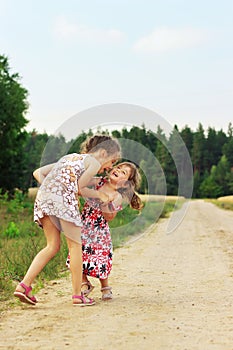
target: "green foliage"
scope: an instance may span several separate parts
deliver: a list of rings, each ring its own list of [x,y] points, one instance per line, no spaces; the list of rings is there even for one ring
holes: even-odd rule
[[[202,124],[199,123],[198,129],[197,130],[194,134],[193,139],[193,144],[192,151],[191,155],[194,172],[198,172],[199,175],[202,176],[205,170],[204,165],[204,158],[206,142],[204,131]]]
[[[200,197],[205,198],[216,198],[220,196],[221,194],[222,189],[221,188],[216,182],[212,176],[211,175],[207,177],[206,177],[200,185],[199,191]]]
[[[231,167],[233,167],[233,127],[232,123],[229,123],[228,130],[228,136],[227,140],[223,143],[222,149],[223,155],[225,155],[229,162]]]
[[[212,166],[210,174],[205,177],[201,184],[199,188],[199,193],[201,197],[210,198],[216,198],[222,196],[224,196],[230,193],[232,193],[233,185],[233,173],[229,164],[228,160],[224,154],[219,161],[217,165]]]
[[[190,154],[192,153],[193,141],[193,133],[191,129],[187,125],[181,130],[180,135],[184,142],[186,146],[189,153]]]
[[[13,295],[14,284],[21,280],[25,274],[31,262],[35,256],[45,245],[45,238],[43,232],[33,221],[33,202],[29,199],[20,193],[17,193],[13,199],[9,200],[6,194],[0,196],[0,291],[0,301],[9,299],[9,295]],[[61,249],[54,259],[51,260],[43,270],[37,280],[35,284],[41,284],[45,281],[50,279],[57,278],[61,272],[65,269],[65,263],[68,251],[64,236],[62,234],[62,240]]]
[[[7,237],[8,238],[14,238],[19,237],[20,233],[20,232],[16,224],[14,223],[16,222],[10,221],[7,227],[3,232],[3,236]]]
[[[41,164],[42,165],[43,165],[56,162],[58,160],[67,153],[68,144],[63,136],[61,134],[57,136],[50,136],[47,142],[42,154],[40,158]]]
[[[213,166],[218,166],[218,174],[223,165],[221,159],[222,155],[225,155],[230,167],[233,168],[231,161],[233,152],[232,147],[233,134],[231,125],[229,125],[228,137],[222,130],[216,132],[214,128],[209,128],[206,136],[202,125],[200,123],[195,133],[187,125],[180,133],[176,124],[168,138],[162,129],[158,126],[156,133],[146,129],[142,124],[141,128],[134,126],[129,130],[125,128],[120,131],[116,130],[112,131],[113,136],[119,138],[122,149],[123,159],[129,159],[139,165],[142,177],[141,185],[139,191],[141,193],[177,195],[179,190],[179,195],[185,195],[188,189],[192,188],[192,183],[187,183],[186,171],[185,144],[190,154],[193,164],[194,178],[193,198],[219,196],[232,193],[232,178],[233,174],[232,170],[222,171],[221,181],[214,179],[211,174],[211,170]],[[83,131],[75,140],[71,140],[67,145],[67,153],[79,152],[81,143],[85,140],[87,136],[91,136],[91,130],[87,134]],[[135,142],[140,143],[142,147],[138,147],[135,151]],[[180,136],[183,138],[184,144],[180,143]],[[59,144],[58,140],[55,144]],[[208,179],[209,175],[212,178]],[[182,189],[179,184],[182,184]]]
[[[36,254],[45,246],[45,237],[41,229],[40,232],[35,236],[29,234],[24,236],[23,238],[19,238],[12,240],[4,240],[4,249],[2,253],[2,259],[4,259],[4,272],[8,272],[8,277],[12,280],[20,281],[22,279]],[[38,278],[40,280],[49,280],[58,277],[61,270],[65,268],[65,260],[67,256],[68,250],[66,244],[65,239],[62,235],[62,246],[60,251],[46,266],[40,274]]]
[[[91,136],[90,133],[87,135],[86,133],[82,132],[76,139],[71,141],[71,144],[69,149],[69,153],[79,153],[81,148],[81,145],[86,139],[88,135],[90,136]]]
[[[14,288],[12,281],[7,272],[8,271],[1,271],[0,269],[0,291],[1,289],[0,298],[0,302],[2,302],[9,299],[9,295],[11,295],[13,294]],[[0,306],[0,310],[1,312],[1,308]],[[1,305],[2,307],[4,306],[2,305]]]
[[[26,166],[23,151],[27,134],[24,128],[28,122],[24,115],[28,108],[27,97],[28,93],[26,89],[22,87],[19,81],[20,79],[18,74],[10,74],[10,69],[7,57],[0,55],[0,142],[1,146],[0,161],[0,167],[1,171],[0,176],[0,187],[3,192],[8,191],[9,193],[13,193],[16,187],[21,188],[23,187],[23,178],[25,166]]]
[[[34,170],[40,167],[41,165],[41,158],[45,147],[49,137],[46,133],[42,134],[38,134],[34,129],[33,131],[27,134],[27,138],[26,143],[24,149],[24,154],[26,166],[24,172],[24,188],[27,189],[30,187],[34,187],[38,185],[32,174]]]

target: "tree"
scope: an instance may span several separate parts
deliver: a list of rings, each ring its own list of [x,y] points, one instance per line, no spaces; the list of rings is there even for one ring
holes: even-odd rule
[[[200,197],[216,198],[220,196],[223,196],[228,195],[232,193],[233,177],[233,172],[232,172],[228,161],[225,155],[223,155],[219,161],[217,165],[213,165],[209,176],[206,176],[200,185],[199,189],[199,193]]]
[[[180,135],[184,142],[190,155],[191,155],[193,144],[193,133],[191,129],[191,128],[186,125],[182,130],[181,129]]]
[[[229,187],[229,182],[231,171],[230,165],[228,160],[226,156],[224,155],[223,155],[218,163],[216,167],[216,171],[214,175],[214,178],[216,182],[221,188],[222,190],[221,195],[227,195],[231,194]]]
[[[28,92],[20,83],[20,78],[18,73],[11,74],[7,57],[0,55],[0,144],[1,148],[0,159],[0,167],[1,171],[0,176],[0,187],[2,191],[12,193],[16,187],[21,188],[23,187],[23,176],[26,165],[24,161],[23,150],[27,134],[24,128],[29,121],[25,118],[25,114],[28,108],[27,98]]]
[[[204,130],[202,124],[199,123],[197,131],[194,134],[193,138],[193,142],[192,155],[191,154],[194,171],[194,175],[197,171],[200,177],[201,176],[203,175],[205,170],[204,165],[205,145],[206,139],[205,140]]]
[[[202,198],[216,198],[220,196],[222,192],[222,188],[217,183],[215,179],[216,167],[214,164],[211,169],[210,175],[209,176],[207,171],[204,177],[204,179],[200,185],[199,188],[199,196]]]
[[[27,189],[31,187],[37,186],[37,182],[33,176],[33,171],[41,166],[41,159],[44,149],[49,138],[49,137],[46,133],[40,134],[38,134],[36,130],[32,130],[34,131],[28,133],[27,136],[27,141],[24,150],[24,154],[27,165],[24,175],[24,188]]]
[[[156,174],[156,184],[155,188],[156,194],[164,194],[165,189],[164,180],[166,183],[166,192],[169,194],[173,194],[174,186],[177,190],[176,184],[178,183],[176,182],[175,185],[169,181],[176,181],[176,178],[175,180],[173,174],[177,172],[175,168],[174,163],[168,150],[168,141],[165,134],[163,130],[160,126],[157,127],[156,136],[157,140],[156,145],[155,156],[161,168],[157,167]],[[177,191],[175,191],[176,193],[177,195]]]
[[[204,152],[205,156],[204,158],[205,162],[204,166],[206,170],[210,171],[212,165],[216,165],[219,161],[221,159],[223,146],[227,141],[227,137],[223,130],[216,132],[214,128],[209,127],[208,130],[207,138],[206,139],[205,150]]]
[[[51,135],[48,139],[48,140],[41,156],[41,165],[51,164],[52,163],[57,162],[60,158],[68,153],[68,144],[65,139],[63,135],[59,134],[58,136]]]
[[[231,167],[233,167],[233,128],[231,122],[228,127],[228,136],[226,141],[222,148],[223,153],[227,158],[229,162]]]
[[[83,130],[82,132],[75,140],[71,140],[71,145],[69,150],[68,153],[79,153],[81,148],[82,143],[86,140],[88,136],[92,136],[89,131],[89,134],[86,134]]]
[[[207,136],[205,144],[204,157],[204,170],[210,172],[211,167],[213,164],[217,164],[219,160],[218,155],[218,154],[217,134],[214,128],[209,127],[207,132]],[[220,151],[221,153],[221,148]]]

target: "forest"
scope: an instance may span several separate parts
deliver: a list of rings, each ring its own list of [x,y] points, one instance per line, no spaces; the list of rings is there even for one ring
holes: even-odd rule
[[[175,124],[172,131],[168,136],[160,126],[154,131],[146,129],[143,123],[141,127],[135,126],[111,131],[98,129],[98,133],[107,133],[120,140],[123,153],[123,158],[133,161],[142,169],[142,180],[139,193],[178,195],[179,177],[178,174],[185,166],[187,159],[183,158],[184,150],[187,151],[192,167],[193,183],[192,198],[214,198],[233,194],[233,125],[229,123],[227,132],[210,127],[205,131],[200,121],[197,129],[193,130],[187,125],[180,130]],[[9,197],[14,194],[16,188],[26,193],[30,187],[37,186],[32,174],[33,170],[43,165],[57,161],[62,156],[68,153],[79,152],[81,143],[92,134],[92,130],[84,131],[72,140],[66,140],[62,134],[56,136],[45,133],[39,133],[35,130],[25,131],[28,121],[26,117],[28,109],[28,91],[22,86],[18,72],[11,74],[7,56],[0,55],[0,144],[1,148],[0,159],[0,185],[1,193],[8,193]],[[185,189],[183,193],[179,193],[185,196]]]

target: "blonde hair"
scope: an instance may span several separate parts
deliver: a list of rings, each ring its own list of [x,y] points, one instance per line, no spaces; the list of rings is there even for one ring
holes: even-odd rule
[[[126,182],[126,186],[124,187],[119,188],[118,191],[122,196],[122,197],[127,199],[129,202],[131,207],[138,210],[142,209],[143,205],[141,200],[137,193],[134,191],[139,188],[141,180],[141,176],[139,170],[134,163],[128,162],[123,162],[116,165],[119,166],[124,166],[122,165],[129,167],[131,171],[128,179]]]
[[[108,155],[113,155],[117,153],[119,153],[120,155],[121,150],[120,146],[117,140],[107,135],[96,135],[89,138],[81,144],[81,153],[92,153],[98,151],[99,149],[103,149],[106,150]]]

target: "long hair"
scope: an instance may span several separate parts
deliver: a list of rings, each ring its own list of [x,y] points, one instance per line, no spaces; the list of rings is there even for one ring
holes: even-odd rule
[[[130,168],[130,175],[126,183],[126,186],[124,187],[119,188],[118,191],[122,196],[124,198],[129,202],[131,207],[138,210],[142,209],[143,205],[143,204],[140,198],[136,192],[136,191],[139,187],[141,180],[141,176],[139,170],[134,163],[128,162],[123,162],[117,165],[120,166],[124,165]]]

